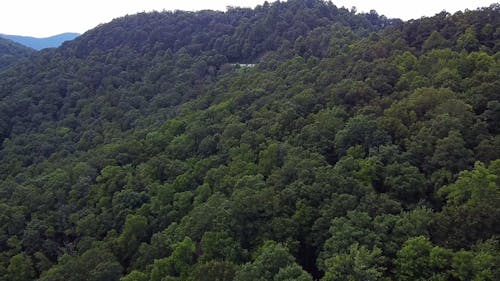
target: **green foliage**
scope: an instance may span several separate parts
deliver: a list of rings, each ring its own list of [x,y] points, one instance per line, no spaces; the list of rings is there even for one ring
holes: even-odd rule
[[[21,254],[12,257],[7,268],[7,275],[9,280],[16,281],[25,281],[32,280],[35,276],[35,271],[33,267],[33,263],[30,258],[24,256]]]
[[[259,172],[264,175],[267,176],[271,173],[273,168],[278,166],[279,164],[279,146],[276,144],[272,144],[267,147],[267,149],[262,151],[259,156],[259,165],[258,163]]]
[[[297,265],[293,257],[284,246],[273,241],[267,241],[257,252],[253,261],[242,266],[240,270],[236,274],[234,281],[253,280],[286,280],[284,278],[292,278],[287,280],[312,280],[312,278]]]
[[[445,38],[438,32],[434,30],[431,34],[423,44],[422,47],[424,50],[428,50],[436,48],[444,48],[448,46],[449,44]]]
[[[6,46],[15,59],[0,71],[0,281],[21,280],[114,280],[131,281],[158,280],[500,280],[498,268],[500,146],[499,5],[453,14],[444,13],[406,22],[379,16],[375,11],[360,15],[323,0],[292,0],[262,4],[254,9],[229,7],[226,12],[155,12],[126,16],[101,25],[57,49],[33,53]],[[0,61],[4,49],[0,39]]]
[[[437,140],[434,154],[431,159],[431,164],[437,165],[437,168],[443,168],[452,172],[456,173],[466,169],[471,161],[472,152],[465,147],[465,143],[462,137],[459,132],[455,131],[450,131],[449,135],[443,139]]]
[[[428,238],[421,236],[407,240],[403,247],[398,253],[395,262],[397,267],[396,272],[396,277],[400,280],[439,280],[437,276],[436,277],[432,268],[433,263],[438,263],[435,265],[437,269],[442,268],[446,268],[447,264],[441,264],[440,262],[449,263],[449,258],[446,260],[446,253],[433,253],[434,250]],[[431,261],[431,255],[432,257],[432,264]]]
[[[123,269],[121,265],[117,262],[115,257],[107,251],[96,248],[84,252],[81,256],[73,256],[65,255],[60,258],[58,264],[42,274],[40,278],[41,281],[49,280],[58,281],[68,280],[73,281],[79,281],[88,280],[97,281],[114,280],[118,281],[120,279]]]
[[[28,57],[35,52],[33,49],[24,46],[8,39],[0,38],[0,72],[12,66],[23,59]]]
[[[215,232],[206,232],[201,240],[201,247],[203,254],[199,259],[203,261],[218,260],[228,261],[236,263],[241,261],[242,250],[240,245],[235,241],[229,235],[225,233]]]
[[[465,32],[459,38],[458,36],[457,42],[458,48],[460,48],[470,52],[473,51],[477,51],[480,45],[479,41],[476,37],[475,31],[470,27],[465,30]]]
[[[376,147],[387,143],[390,141],[390,137],[380,128],[375,120],[363,115],[356,115],[346,123],[345,127],[336,134],[335,139],[335,145],[336,149],[340,155],[344,154],[349,147],[359,145],[366,151],[373,147]]]
[[[190,280],[196,280],[219,281],[230,281],[234,280],[235,273],[237,268],[235,264],[229,262],[217,261],[210,261],[206,263],[198,263],[193,271],[192,276]]]
[[[453,276],[461,280],[495,280],[496,277],[498,277],[498,269],[495,269],[496,263],[499,261],[495,257],[488,253],[480,253],[476,254],[469,252],[464,251],[460,251],[455,254],[452,261]]]
[[[436,246],[432,246],[428,238],[420,236],[408,240],[404,245],[397,255],[395,272],[398,280],[449,280],[454,277],[460,280],[494,280],[498,275],[498,271],[495,267],[495,263],[498,261],[491,252],[481,250],[477,252],[467,251],[463,250],[456,252]],[[492,252],[499,250],[497,249]]]
[[[297,264],[294,264],[287,267],[280,269],[278,273],[274,276],[274,281],[283,281],[287,280],[294,281],[311,281],[313,280],[311,276],[306,272]]]
[[[326,271],[325,276],[321,279],[326,281],[347,280],[357,281],[366,280],[372,281],[373,280],[381,280],[383,275],[384,268],[380,264],[382,260],[380,256],[382,251],[376,247],[370,251],[365,247],[355,243],[349,247],[349,251],[346,253],[333,256],[325,261],[326,267]]]
[[[149,280],[147,274],[137,271],[133,271],[128,274],[120,279],[120,281],[147,281]]]
[[[477,162],[473,170],[461,172],[457,180],[453,183],[440,189],[438,194],[447,198],[446,204],[442,212],[436,217],[435,226],[439,231],[436,232],[442,234],[442,228],[446,228],[449,234],[453,234],[454,239],[450,240],[443,235],[436,237],[438,241],[448,246],[459,248],[461,243],[474,243],[481,240],[489,238],[497,233],[500,213],[497,207],[500,202],[500,192],[499,171],[500,161],[497,160],[490,163],[489,167],[485,167],[482,163]]]
[[[126,219],[122,232],[116,240],[118,250],[117,248],[118,255],[121,259],[125,260],[129,259],[134,256],[140,244],[141,240],[143,240],[147,233],[147,218],[139,215],[129,215]]]
[[[183,241],[175,245],[173,253],[168,257],[163,259],[155,260],[155,261],[152,267],[150,278],[151,281],[160,281],[168,277],[178,277],[182,280],[185,280],[191,271],[191,267],[194,263],[195,246],[191,239],[190,240],[187,236]]]

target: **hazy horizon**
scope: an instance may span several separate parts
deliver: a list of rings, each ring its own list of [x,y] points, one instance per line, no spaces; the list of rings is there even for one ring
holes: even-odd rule
[[[180,2],[153,0],[142,1],[126,0],[115,0],[99,1],[95,0],[79,1],[48,0],[44,1],[25,0],[0,2],[0,33],[5,34],[27,36],[39,38],[49,37],[63,33],[82,33],[98,25],[126,15],[142,12],[169,10],[182,10],[193,11],[209,9],[214,10],[226,10],[226,6],[253,7],[263,4],[264,0],[220,0],[202,1],[187,0]],[[468,1],[464,0],[447,1],[423,0],[418,2],[402,0],[398,1],[342,0],[331,1],[336,6],[350,8],[355,6],[358,12],[368,12],[372,9],[389,18],[399,18],[404,20],[415,19],[424,16],[432,16],[444,10],[452,13],[461,10],[485,7],[498,2],[487,0]],[[268,3],[276,2],[272,0]]]

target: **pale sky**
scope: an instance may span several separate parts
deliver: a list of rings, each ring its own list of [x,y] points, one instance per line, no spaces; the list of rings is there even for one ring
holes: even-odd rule
[[[190,10],[190,11],[207,9],[220,10],[225,10],[226,6],[253,7],[262,4],[264,0],[157,0],[0,0],[0,33],[41,37],[45,37],[65,32],[74,32],[83,33],[99,24],[108,22],[115,18],[139,12],[157,10]],[[380,15],[384,15],[390,18],[400,18],[405,20],[427,16],[431,16],[443,10],[453,13],[459,10],[474,9],[478,7],[484,7],[496,2],[496,0],[381,0],[377,1],[371,0],[331,0],[336,6],[350,8],[356,5],[358,12],[367,12],[372,9],[376,10]]]

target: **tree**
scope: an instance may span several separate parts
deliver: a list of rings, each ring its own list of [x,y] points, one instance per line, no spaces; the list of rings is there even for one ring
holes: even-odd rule
[[[366,212],[349,211],[346,216],[333,219],[329,231],[331,235],[326,241],[318,259],[318,267],[327,272],[327,265],[326,261],[335,256],[346,253],[352,245],[357,244],[363,246],[367,249],[374,249],[380,242],[382,233],[376,233],[374,230],[373,218],[369,216]]]
[[[395,163],[386,166],[385,169],[384,188],[387,188],[391,194],[392,194],[401,201],[411,203],[415,203],[423,198],[426,193],[426,178],[419,172],[417,168],[408,163]]]
[[[125,276],[120,279],[120,281],[148,281],[148,275],[145,273],[138,271],[134,270]]]
[[[325,261],[326,270],[325,275],[321,280],[324,281],[339,281],[343,280],[356,281],[370,281],[381,280],[385,269],[381,266],[383,259],[381,255],[382,251],[376,247],[369,251],[365,246],[361,246],[357,243],[353,243],[349,248],[348,252],[335,255]]]
[[[452,266],[453,270],[452,275],[462,281],[469,280],[485,280],[483,281],[495,280],[495,277],[498,277],[498,269],[495,274],[495,263],[499,260],[495,260],[495,257],[489,253],[480,252],[476,253],[465,251],[462,250],[456,253],[452,261]]]
[[[449,273],[446,272],[450,266],[452,254],[451,251],[437,247],[433,247],[428,238],[421,236],[408,239],[397,254],[397,258],[395,260],[396,269],[395,270],[395,274],[398,280],[404,281],[447,280],[446,278]]]
[[[195,253],[196,247],[193,241],[189,237],[185,237],[183,241],[175,245],[173,253],[169,257],[162,259],[155,260],[154,264],[153,264],[150,276],[150,281],[159,281],[163,280],[168,277],[178,277],[185,280],[190,274],[191,268],[195,261]]]
[[[496,137],[490,138],[485,139],[480,142],[475,149],[475,153],[478,160],[484,163],[488,163],[493,160],[500,159],[500,135],[497,135]]]
[[[444,245],[460,249],[460,245],[475,243],[476,241],[488,239],[497,234],[499,230],[499,218],[500,214],[497,207],[500,203],[500,186],[499,182],[500,160],[497,160],[490,163],[489,167],[485,167],[483,163],[477,162],[473,170],[460,173],[458,179],[453,183],[443,187],[438,190],[438,195],[447,199],[442,212],[438,213],[433,224],[435,238]],[[449,239],[450,235],[453,239]]]
[[[348,148],[359,144],[366,152],[371,148],[376,147],[389,142],[391,138],[378,126],[377,122],[368,116],[362,115],[356,115],[356,116],[348,120],[344,128],[337,133],[335,137],[335,147],[339,155],[344,155]]]
[[[457,131],[450,131],[447,137],[437,140],[435,150],[431,160],[431,164],[435,165],[437,169],[442,168],[447,169],[453,173],[457,173],[465,169],[470,165],[471,161],[473,155],[471,150],[470,150],[465,147],[465,143],[461,134]]]
[[[27,281],[35,279],[35,271],[33,265],[33,263],[30,258],[22,254],[19,254],[12,257],[7,268],[8,280],[17,281]]]
[[[116,261],[116,257],[114,256],[106,250],[97,248],[93,248],[85,252],[80,256],[72,256],[66,255],[61,258],[57,264],[42,274],[39,280],[42,281],[117,281],[121,278],[123,267]]]
[[[135,254],[139,246],[142,241],[146,236],[147,232],[147,218],[139,215],[128,215],[125,222],[122,232],[117,239],[118,249],[118,253],[122,260],[128,263]]]
[[[266,187],[263,189],[255,189],[248,187],[247,187],[236,190],[231,197],[231,207],[232,229],[236,234],[236,236],[243,247],[256,244],[269,232],[269,224],[275,214],[273,206],[278,205],[278,197],[273,189]]]
[[[258,163],[259,172],[265,176],[267,176],[271,173],[273,169],[279,167],[280,163],[280,150],[278,144],[274,143],[268,146],[267,149],[263,150],[259,155],[259,165]]]
[[[427,51],[436,48],[444,48],[448,46],[449,42],[437,31],[433,31],[429,36],[425,42],[423,43],[422,48]]]
[[[231,237],[227,233],[219,232],[205,232],[201,241],[201,247],[203,254],[200,258],[201,261],[209,261],[213,260],[228,261],[237,263],[242,259],[241,254],[243,250],[239,244]]]
[[[287,268],[290,266],[298,267],[293,257],[283,245],[272,241],[266,241],[263,246],[259,248],[253,261],[242,266],[240,270],[236,274],[234,281],[267,280],[283,280],[277,278],[284,278],[284,276],[292,276],[298,280],[313,280],[307,273],[302,270]]]
[[[463,49],[469,52],[476,51],[479,49],[480,44],[472,27],[468,27],[463,34],[459,36],[457,40],[457,44],[460,49]]]
[[[222,261],[211,261],[204,263],[198,263],[195,267],[191,275],[189,280],[193,280],[194,281],[198,280],[215,281],[230,281],[234,280],[235,274],[237,269],[236,265],[230,262]]]
[[[297,264],[294,264],[287,267],[280,269],[278,273],[274,276],[274,281],[311,281],[313,280],[311,276],[311,275],[306,272]]]

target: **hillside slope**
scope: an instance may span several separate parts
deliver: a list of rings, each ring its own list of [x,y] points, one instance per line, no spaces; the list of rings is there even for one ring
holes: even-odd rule
[[[34,50],[21,45],[14,42],[10,40],[0,38],[0,71],[1,71],[11,66],[20,60],[20,59],[25,58],[34,53]]]
[[[433,17],[407,22],[383,18],[374,12],[360,15],[319,0],[290,0],[246,9],[234,8],[224,13],[211,11],[137,14],[102,25],[57,49],[44,50],[0,74],[0,280],[112,280],[131,281],[154,280],[499,280],[500,234],[500,78],[500,9],[499,5],[452,15],[443,12]],[[254,67],[240,67],[238,63],[256,63]]]

